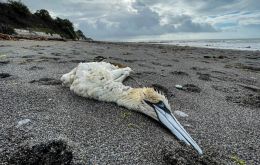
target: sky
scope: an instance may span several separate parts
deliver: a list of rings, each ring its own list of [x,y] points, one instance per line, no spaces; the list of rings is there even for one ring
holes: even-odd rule
[[[260,4],[259,0],[21,0],[33,12],[39,9],[47,9],[53,17],[67,18],[73,23],[75,28],[83,31],[85,35],[97,40],[145,41],[150,40],[176,40],[195,39],[217,39],[240,38],[260,38]]]

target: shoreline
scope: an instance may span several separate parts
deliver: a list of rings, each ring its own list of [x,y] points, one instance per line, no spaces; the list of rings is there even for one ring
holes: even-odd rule
[[[0,162],[25,161],[33,155],[31,160],[35,160],[38,155],[34,153],[41,153],[42,149],[48,149],[53,148],[64,151],[68,156],[46,154],[50,156],[58,156],[60,162],[70,161],[75,164],[79,163],[116,164],[169,164],[175,162],[182,164],[194,163],[199,164],[229,164],[239,161],[244,161],[249,164],[258,164],[260,155],[259,127],[260,87],[260,51],[247,51],[174,46],[170,45],[130,43],[98,41],[47,41],[21,40],[19,41],[0,41],[0,67],[1,71],[0,86],[1,97],[0,102],[0,118],[2,126],[0,137]],[[168,89],[168,98],[175,116],[202,148],[205,153],[202,157],[198,157],[194,151],[188,147],[181,145],[171,133],[157,122],[143,115],[112,104],[83,98],[75,95],[66,88],[62,87],[59,81],[61,75],[68,72],[80,62],[100,61],[101,60],[123,64],[133,68],[132,76],[145,86],[159,84]],[[138,88],[138,83],[129,78],[124,84]],[[177,90],[174,85],[186,85],[191,84],[189,90]],[[178,115],[179,110],[188,115],[182,116]]]

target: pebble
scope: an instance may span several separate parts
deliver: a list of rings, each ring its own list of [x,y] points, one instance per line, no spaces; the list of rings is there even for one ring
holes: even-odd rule
[[[32,120],[28,119],[23,119],[25,120],[20,120],[17,125],[17,128],[21,126],[30,122]]]
[[[178,89],[182,89],[183,88],[182,85],[176,85],[174,86]]]
[[[175,114],[182,117],[188,117],[189,115],[184,112],[180,111],[176,110],[178,111],[174,111]]]

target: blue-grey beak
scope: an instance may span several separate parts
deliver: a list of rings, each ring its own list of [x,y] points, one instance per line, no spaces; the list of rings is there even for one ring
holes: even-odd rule
[[[199,154],[203,154],[203,152],[202,150],[198,145],[191,137],[178,121],[170,111],[171,110],[168,110],[162,102],[157,103],[159,104],[148,103],[154,108],[158,118],[161,123],[165,126],[180,140],[184,142],[188,145],[192,145],[192,146]]]

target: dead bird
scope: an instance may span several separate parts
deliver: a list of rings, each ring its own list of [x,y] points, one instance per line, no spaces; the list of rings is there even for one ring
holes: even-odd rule
[[[63,75],[61,78],[63,85],[69,87],[71,91],[82,97],[90,98],[102,101],[109,102],[114,102],[123,107],[140,112],[149,116],[163,124],[166,127],[180,140],[184,142],[189,145],[191,145],[196,149],[199,154],[203,154],[202,150],[186,131],[171,112],[171,108],[166,97],[165,97],[163,93],[153,88],[146,87],[140,88],[133,88],[129,86],[125,86],[123,82],[130,74],[132,71],[132,69],[128,67],[120,68],[117,66],[104,62],[91,62],[89,63],[79,63],[78,66],[68,73]]]

